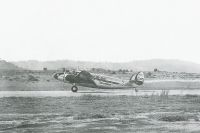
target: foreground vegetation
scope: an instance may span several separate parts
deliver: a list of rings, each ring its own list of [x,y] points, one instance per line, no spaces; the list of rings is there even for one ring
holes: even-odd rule
[[[200,96],[193,95],[179,96],[169,96],[165,91],[161,95],[141,96],[103,96],[86,95],[78,97],[45,97],[41,98],[21,97],[0,98],[1,113],[0,118],[1,118],[0,131],[11,132],[52,132],[56,131],[75,132],[80,132],[84,133],[93,132],[114,132],[112,133],[121,132],[139,132],[137,133],[146,132],[163,132],[186,133],[190,132],[195,133],[200,132]],[[7,123],[6,125],[1,123]]]

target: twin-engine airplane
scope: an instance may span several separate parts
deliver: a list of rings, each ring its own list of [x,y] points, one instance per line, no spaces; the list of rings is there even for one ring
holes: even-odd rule
[[[71,71],[73,72],[68,71],[70,72],[56,73],[53,76],[53,77],[58,80],[63,81],[63,82],[72,84],[71,90],[72,92],[76,92],[78,91],[78,87],[77,86],[89,87],[93,88],[106,89],[120,89],[135,88],[135,89],[137,92],[136,88],[144,83],[144,76],[143,72],[140,72],[135,75],[132,75],[129,80],[124,80],[117,78],[104,75],[97,74],[86,72],[88,71]]]

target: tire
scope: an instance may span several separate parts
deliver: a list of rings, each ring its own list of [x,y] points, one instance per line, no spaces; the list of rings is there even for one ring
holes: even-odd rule
[[[71,91],[73,92],[77,92],[78,91],[78,87],[76,86],[72,86]]]

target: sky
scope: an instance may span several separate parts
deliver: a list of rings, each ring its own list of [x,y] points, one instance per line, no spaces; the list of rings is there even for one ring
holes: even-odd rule
[[[156,58],[163,59],[178,59],[200,63],[200,0],[17,0],[0,0],[0,58],[10,61],[33,60],[38,60],[42,61],[51,60],[61,60],[65,59],[87,61],[98,61],[125,62],[135,60],[143,60]]]

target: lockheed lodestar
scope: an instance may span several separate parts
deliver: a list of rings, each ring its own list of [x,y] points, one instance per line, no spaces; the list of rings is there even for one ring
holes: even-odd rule
[[[129,80],[125,80],[118,78],[104,75],[92,73],[89,72],[84,70],[85,71],[71,71],[60,73],[56,73],[52,76],[56,79],[63,82],[72,84],[71,90],[72,92],[76,92],[78,91],[78,87],[77,86],[89,87],[93,88],[106,89],[121,89],[134,88],[137,92],[136,88],[144,83],[144,76],[143,72],[139,72],[136,74],[131,76]]]

